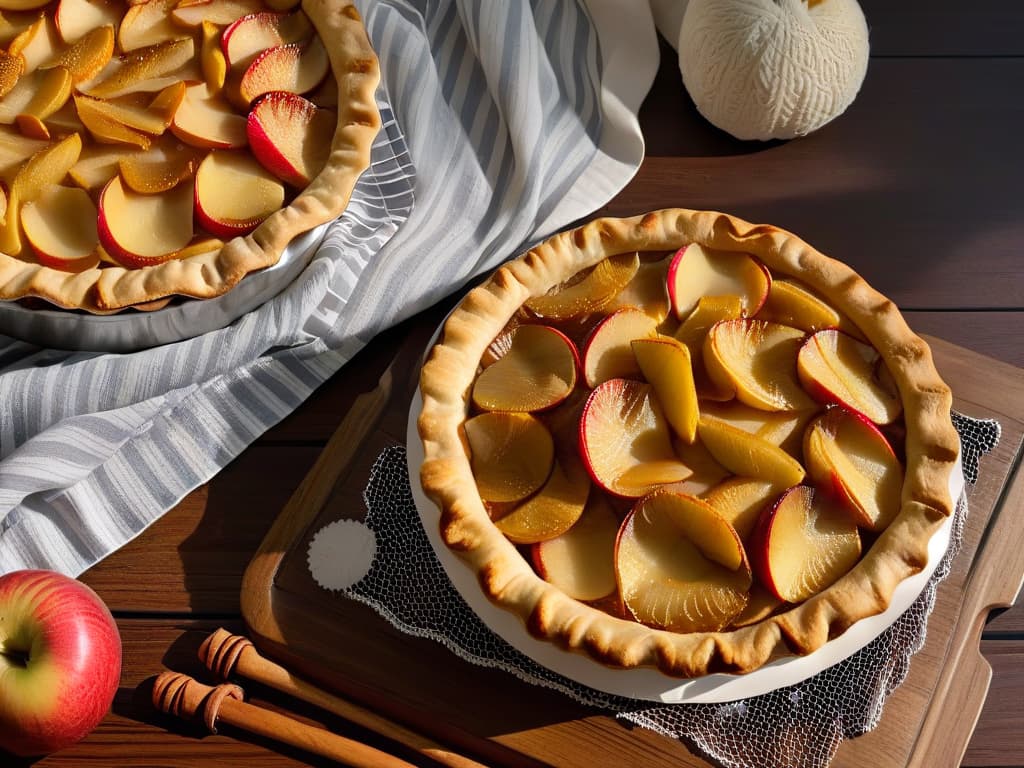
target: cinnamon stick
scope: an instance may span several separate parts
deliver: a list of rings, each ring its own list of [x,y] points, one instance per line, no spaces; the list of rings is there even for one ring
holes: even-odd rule
[[[200,658],[208,669],[222,680],[237,675],[321,708],[368,730],[404,745],[448,768],[487,768],[483,764],[459,754],[424,736],[365,708],[327,692],[300,678],[295,677],[283,667],[261,655],[247,638],[218,629],[205,640],[199,651]]]

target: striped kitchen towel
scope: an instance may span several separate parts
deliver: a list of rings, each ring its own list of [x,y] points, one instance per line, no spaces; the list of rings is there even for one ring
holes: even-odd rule
[[[226,328],[181,342],[128,354],[51,351],[0,335],[0,571],[45,566],[74,576],[131,539],[297,407],[377,333],[439,300],[535,241],[604,205],[633,176],[644,154],[636,113],[657,69],[658,45],[646,0],[531,0],[363,0],[359,5],[381,62],[383,80],[378,96],[386,126],[374,147],[373,165],[357,186],[349,211],[330,227],[310,264],[287,290]]]

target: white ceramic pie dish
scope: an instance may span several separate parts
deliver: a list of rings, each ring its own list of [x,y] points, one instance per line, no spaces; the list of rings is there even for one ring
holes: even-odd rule
[[[439,509],[425,495],[418,480],[424,454],[416,424],[422,405],[418,389],[410,408],[407,435],[407,461],[413,496],[429,540],[453,586],[488,628],[533,661],[571,680],[609,694],[662,703],[723,703],[759,695],[803,681],[851,656],[882,634],[921,594],[949,546],[953,520],[950,516],[929,541],[927,563],[924,569],[898,584],[887,611],[856,622],[844,633],[808,655],[779,658],[747,674],[713,674],[698,678],[684,679],[670,677],[652,668],[617,669],[606,666],[581,653],[573,653],[530,635],[520,618],[490,602],[480,587],[475,574],[442,540],[439,528]],[[962,467],[959,457],[950,478],[951,499],[959,499],[965,486]]]

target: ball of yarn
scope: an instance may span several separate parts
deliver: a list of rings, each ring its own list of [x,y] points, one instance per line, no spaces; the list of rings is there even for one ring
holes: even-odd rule
[[[740,139],[785,139],[808,134],[838,116],[851,104],[863,81],[868,63],[868,32],[864,14],[855,0],[688,0],[678,39],[679,66],[687,89],[700,112],[713,124]]]

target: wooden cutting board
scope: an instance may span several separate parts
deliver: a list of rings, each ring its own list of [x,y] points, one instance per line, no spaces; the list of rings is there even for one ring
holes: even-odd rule
[[[357,399],[313,468],[275,522],[247,570],[243,581],[242,612],[257,648],[287,668],[485,762],[496,765],[618,766],[632,764],[655,767],[708,766],[681,742],[623,724],[555,692],[524,683],[511,675],[465,662],[434,641],[403,635],[369,608],[321,589],[309,574],[305,556],[310,539],[322,526],[341,518],[363,519],[362,495],[371,465],[386,446],[404,444],[408,411],[424,349],[443,313],[432,311],[415,324],[376,389]],[[999,446],[982,460],[980,481],[970,490],[968,517],[962,550],[940,590],[924,648],[915,656],[907,680],[888,700],[880,725],[869,734],[842,744],[832,766],[948,766],[964,752],[987,693],[992,671],[978,649],[988,611],[1013,604],[1024,577],[1024,516],[1004,512],[1024,506],[1024,478],[1016,469],[1024,436],[1024,371],[936,339],[930,339],[939,370],[955,392],[955,408],[969,416],[998,418],[1003,429]]]

